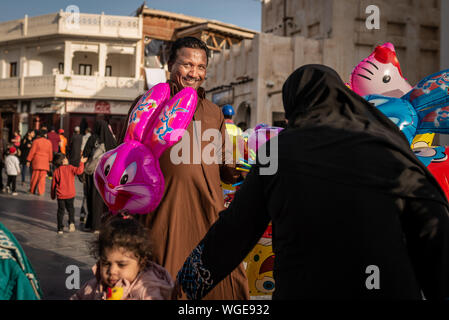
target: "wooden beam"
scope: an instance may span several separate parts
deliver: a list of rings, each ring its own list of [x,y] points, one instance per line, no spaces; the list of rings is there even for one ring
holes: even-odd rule
[[[218,49],[221,47],[219,46],[218,45],[214,34],[211,34],[212,40],[214,44],[214,46]]]

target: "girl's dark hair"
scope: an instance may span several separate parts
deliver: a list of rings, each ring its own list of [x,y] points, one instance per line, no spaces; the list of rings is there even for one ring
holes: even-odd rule
[[[98,239],[91,243],[91,253],[96,260],[105,257],[105,250],[113,248],[124,248],[125,250],[133,252],[138,259],[141,268],[145,268],[152,259],[152,245],[149,236],[149,232],[135,217],[118,214],[116,215],[109,215],[101,226]]]
[[[56,167],[60,167],[63,163],[63,160],[67,157],[64,154],[60,153],[56,153],[53,158],[53,163]]]

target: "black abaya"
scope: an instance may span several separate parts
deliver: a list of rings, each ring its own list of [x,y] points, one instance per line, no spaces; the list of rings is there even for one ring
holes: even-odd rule
[[[99,230],[101,222],[101,218],[104,213],[107,212],[107,208],[101,196],[94,185],[93,174],[91,175],[86,174],[87,192],[87,207],[88,215],[86,219],[85,227],[94,230],[94,231]],[[94,133],[89,138],[83,151],[83,156],[86,157],[91,158],[94,152],[95,146],[95,142],[99,144],[104,143],[106,152],[116,147],[116,142],[107,124],[104,120],[100,120],[95,123]]]
[[[253,167],[228,209],[221,212],[220,217],[187,259],[177,279],[189,298],[200,299],[239,264],[256,244],[271,219],[273,239],[275,292],[272,299],[421,299],[421,289],[427,299],[449,299],[449,218],[448,203],[439,185],[410,149],[406,139],[398,129],[376,109],[347,88],[335,72],[327,67],[312,65],[300,68],[291,75],[283,87],[284,106],[290,126],[261,148],[258,154],[267,154],[267,150],[279,146],[271,152],[272,160],[278,162],[278,169],[274,175],[261,175],[263,167],[259,162]]]

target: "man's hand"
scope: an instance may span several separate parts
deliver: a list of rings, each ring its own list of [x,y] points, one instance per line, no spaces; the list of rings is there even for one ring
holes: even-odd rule
[[[89,159],[86,157],[81,157],[81,162],[84,163]]]

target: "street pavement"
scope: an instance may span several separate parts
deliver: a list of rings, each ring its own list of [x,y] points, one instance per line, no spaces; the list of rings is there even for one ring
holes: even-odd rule
[[[80,211],[82,200],[82,184],[76,179],[75,217],[76,232],[68,233],[68,213],[66,212],[64,218],[64,235],[58,235],[56,218],[57,210],[57,200],[51,200],[50,193],[51,180],[46,179],[46,191],[44,196],[33,195],[29,193],[29,175],[26,183],[22,187],[21,177],[17,176],[17,189],[18,195],[14,196],[0,192],[0,220],[14,235],[20,243],[32,265],[36,273],[44,294],[43,299],[54,300],[66,300],[78,290],[68,289],[66,285],[66,279],[69,285],[77,284],[74,271],[66,270],[68,266],[77,266],[79,270],[79,284],[81,285],[93,277],[91,268],[95,263],[95,259],[89,255],[89,243],[97,237],[92,232],[84,231],[80,223]],[[3,181],[6,182],[6,178],[3,174]]]

